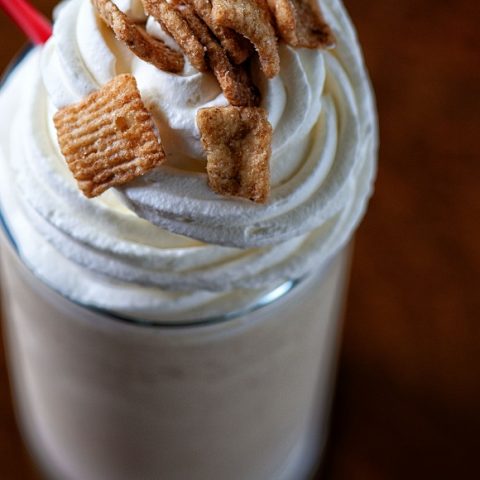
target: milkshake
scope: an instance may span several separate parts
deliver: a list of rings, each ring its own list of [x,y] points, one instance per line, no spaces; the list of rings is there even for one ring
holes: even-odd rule
[[[67,479],[283,479],[307,479],[319,457],[325,437],[341,306],[347,277],[350,240],[366,208],[375,169],[376,123],[372,95],[355,34],[339,0],[321,1],[322,11],[337,39],[335,50],[308,50],[279,44],[280,73],[270,80],[259,74],[261,67],[252,60],[252,73],[273,131],[270,162],[271,194],[265,205],[221,196],[209,190],[205,173],[205,157],[195,117],[198,109],[224,106],[228,103],[213,75],[201,73],[187,61],[181,73],[173,74],[160,70],[136,56],[112,35],[88,0],[68,0],[57,9],[53,36],[43,48],[34,48],[10,74],[0,94],[0,205],[4,225],[2,237],[2,278],[10,364],[20,423],[27,441],[49,477]],[[119,74],[133,74],[142,98],[155,120],[168,162],[130,183],[108,191],[93,200],[84,197],[74,181],[60,149],[52,118],[59,109],[81,100]],[[159,24],[146,15],[141,1],[116,2],[131,19],[145,23],[147,33],[172,44]]]

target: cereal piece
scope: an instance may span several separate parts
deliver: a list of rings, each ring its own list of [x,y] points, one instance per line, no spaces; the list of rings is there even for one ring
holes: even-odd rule
[[[179,12],[171,5],[164,0],[142,0],[144,6],[145,12],[159,22],[162,26],[175,40],[185,53],[194,67],[201,72],[205,72],[209,70],[205,57],[205,48],[194,35],[188,24]]]
[[[296,30],[295,8],[291,0],[266,0],[275,20],[278,32],[283,40],[287,43],[291,45],[297,41]]]
[[[87,197],[95,197],[111,187],[126,183],[145,173],[163,162],[165,157],[162,147],[156,135],[153,119],[145,108],[133,76],[126,74],[116,77],[99,90],[91,94],[79,103],[60,109],[54,117],[60,148],[80,188]]]
[[[184,65],[184,59],[180,52],[176,52],[160,41],[150,36],[139,26],[135,24],[110,0],[92,0],[93,3],[100,16],[103,20],[113,31],[118,40],[126,44],[135,55],[162,70],[174,73],[182,72]]]
[[[272,23],[271,14],[268,8],[265,0],[212,0],[212,15],[214,22],[222,26],[230,28],[248,38],[254,45],[258,53],[262,70],[268,78],[272,78],[278,74],[280,69],[280,62],[276,35]]]
[[[207,170],[210,188],[218,194],[242,197],[258,203],[265,203],[268,197],[270,189],[270,175],[269,160],[271,153],[272,129],[264,109],[253,107],[235,107],[230,106],[200,109],[197,114],[197,124],[201,133],[201,140],[207,154]]]
[[[336,41],[331,29],[324,19],[319,6],[316,0],[291,0],[295,7],[296,25],[297,23],[296,32],[298,42],[292,46],[298,47],[313,48],[334,48]]]
[[[212,14],[212,7],[211,0],[185,0],[185,2],[193,7],[197,15],[205,22],[216,37],[231,59],[236,64],[241,64],[251,55],[251,44],[246,38],[231,29],[220,26],[213,21]]]
[[[230,103],[235,106],[255,106],[259,104],[260,99],[258,90],[253,83],[246,70],[240,66],[233,65],[225,52],[212,35],[208,27],[195,13],[190,7],[183,7],[180,11],[197,37],[207,50],[207,59],[214,73],[225,96]]]
[[[335,46],[335,38],[329,26],[325,21],[318,5],[317,0],[267,0],[270,8],[275,18],[278,30],[281,37],[289,44],[295,47],[312,48],[331,48]]]

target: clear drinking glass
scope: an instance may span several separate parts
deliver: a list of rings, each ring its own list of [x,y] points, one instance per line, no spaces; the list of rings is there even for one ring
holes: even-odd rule
[[[310,478],[321,457],[326,437],[342,312],[348,276],[351,245],[347,245],[325,262],[313,265],[309,276],[292,279],[236,312],[226,311],[219,317],[173,324],[162,324],[126,318],[78,304],[58,293],[34,275],[17,250],[0,205],[0,262],[3,314],[8,362],[19,424],[27,444],[48,478],[66,480],[300,480]]]

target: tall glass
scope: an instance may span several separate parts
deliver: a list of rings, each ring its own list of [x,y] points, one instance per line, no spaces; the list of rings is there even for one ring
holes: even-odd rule
[[[22,255],[7,220],[20,219],[20,225],[30,225],[14,195],[0,197],[0,202],[8,198],[8,211],[0,203],[0,265],[7,352],[19,423],[25,439],[48,478],[62,480],[304,480],[310,478],[321,457],[326,437],[343,303],[349,271],[350,245],[337,249],[333,256],[309,262],[309,274],[263,290],[252,302],[251,292],[233,291],[244,304],[227,305],[213,318],[157,323],[140,318],[126,318],[76,303],[33,274],[28,255]],[[338,74],[339,82],[327,76],[333,96],[339,94],[338,117],[332,116],[330,125],[339,122],[339,134],[348,139],[338,147],[338,155],[345,159],[354,152],[355,126],[360,125],[358,141],[372,137],[370,143],[364,142],[358,155],[373,155],[375,141],[374,110],[360,60],[348,67],[353,82],[349,82],[332,56],[331,67]],[[373,161],[355,164],[351,182],[345,181],[344,189],[356,187],[356,179],[361,183],[358,197],[350,197],[356,208],[346,209],[348,217],[339,216],[337,237],[343,245],[363,212],[373,172]],[[340,44],[339,51],[349,60],[360,56],[347,17],[339,10],[340,23],[353,51]],[[342,163],[335,172],[343,177],[348,165]],[[339,119],[350,107],[351,111],[343,124]],[[29,255],[35,254],[37,245],[31,241]],[[63,268],[62,280],[73,281]],[[90,280],[87,269],[76,270]],[[359,118],[360,110],[369,118]]]
[[[308,478],[320,457],[326,433],[341,309],[347,277],[349,249],[344,249],[309,277],[285,284],[244,313],[203,321],[200,325],[162,326],[126,320],[76,304],[55,292],[33,275],[19,257],[3,230],[1,237],[1,277],[9,364],[21,428],[29,446],[49,477],[54,479],[83,480],[163,479],[174,480],[299,480]]]

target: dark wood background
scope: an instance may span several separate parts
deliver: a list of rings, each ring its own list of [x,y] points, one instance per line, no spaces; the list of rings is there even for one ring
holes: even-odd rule
[[[480,478],[480,226],[480,127],[480,3],[476,0],[345,0],[359,32],[378,98],[381,130],[380,162],[376,193],[366,218],[358,234],[334,410],[332,432],[321,478],[332,480],[459,479]],[[13,419],[3,355],[0,368],[0,479],[27,480],[38,479],[23,448]],[[0,13],[0,69],[4,68],[25,39]],[[36,4],[48,15],[55,0],[35,0]]]

